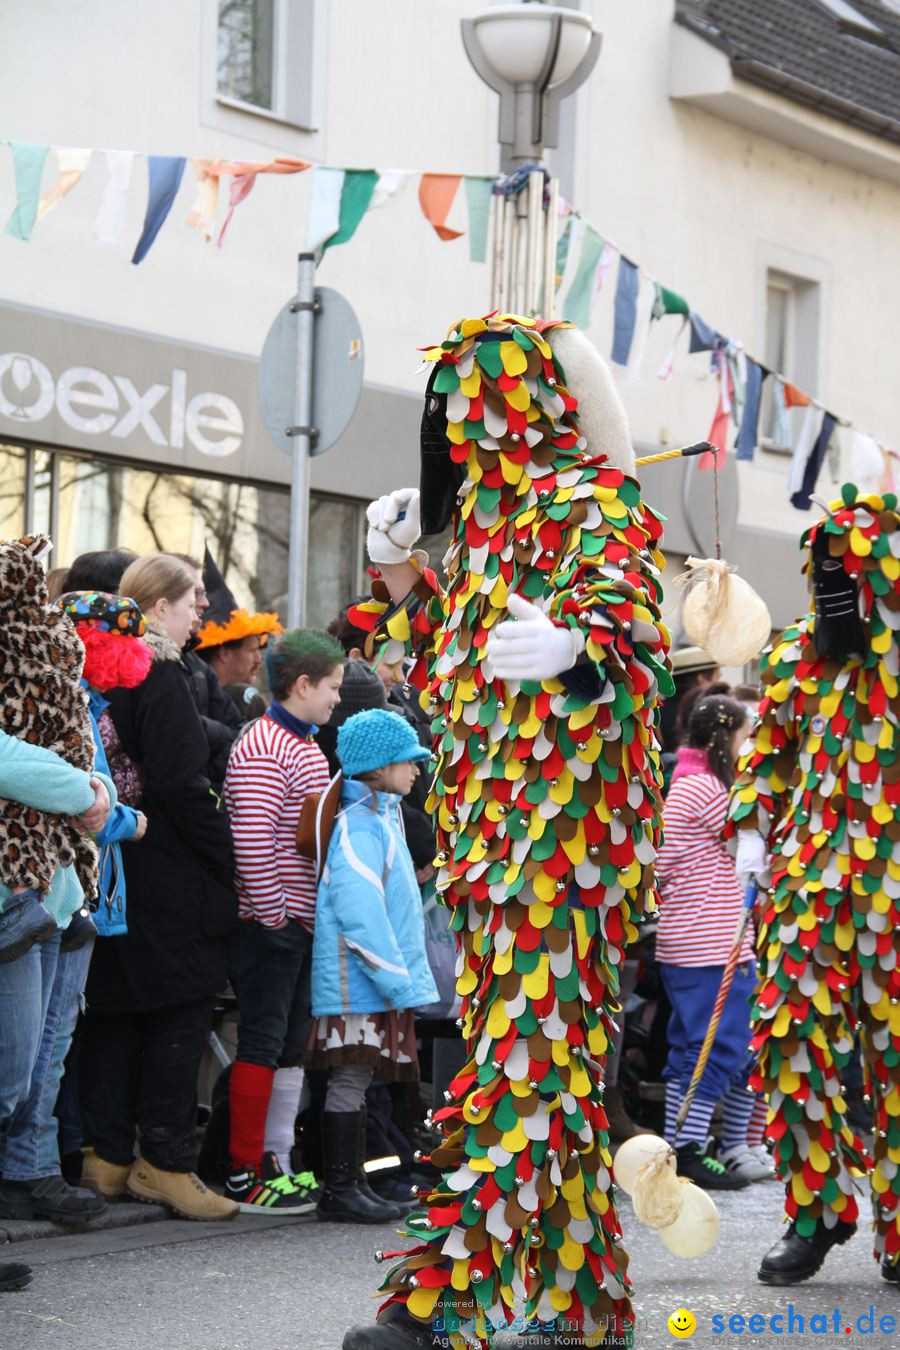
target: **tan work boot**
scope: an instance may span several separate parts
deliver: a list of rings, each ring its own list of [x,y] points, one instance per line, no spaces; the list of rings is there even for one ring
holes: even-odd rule
[[[120,1165],[109,1162],[97,1155],[93,1148],[84,1148],[83,1153],[83,1165],[80,1184],[92,1190],[107,1200],[121,1199],[126,1193],[126,1184],[130,1169],[130,1165]]]
[[[239,1211],[239,1205],[209,1189],[194,1173],[172,1172],[156,1168],[140,1156],[130,1170],[127,1180],[127,1191],[139,1200],[167,1205],[184,1218],[203,1221],[218,1220],[233,1218]]]

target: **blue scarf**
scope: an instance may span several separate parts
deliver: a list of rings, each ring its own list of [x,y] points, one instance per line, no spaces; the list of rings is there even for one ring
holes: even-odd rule
[[[312,741],[319,729],[317,725],[303,720],[292,713],[277,701],[273,700],[268,707],[266,715],[285,729],[306,741]]]

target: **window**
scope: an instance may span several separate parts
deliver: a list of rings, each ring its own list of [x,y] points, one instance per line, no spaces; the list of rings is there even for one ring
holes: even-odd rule
[[[820,4],[836,18],[840,30],[848,35],[876,45],[892,48],[892,44],[886,34],[870,19],[846,0],[819,0]]]
[[[216,43],[217,57],[216,93],[219,104],[279,120],[306,129],[312,129],[313,85],[313,43],[316,0],[215,0],[217,17]]]
[[[218,91],[221,96],[267,110],[274,110],[275,76],[274,68],[276,8],[275,0],[219,0],[218,37]]]
[[[816,395],[818,384],[818,362],[820,289],[817,282],[795,275],[769,268],[766,274],[765,327],[762,360],[771,372],[780,374],[811,396]],[[803,408],[789,409],[787,424],[777,418],[775,380],[768,377],[763,386],[760,427],[763,445],[770,450],[789,452],[798,428],[795,424],[802,416]],[[789,440],[784,433],[789,427],[791,434]]]
[[[140,553],[157,550],[202,555],[207,544],[241,607],[287,613],[289,498],[287,489],[263,488],[233,481],[162,472],[40,448],[0,445],[0,537],[13,538],[33,529],[50,534],[55,544],[49,566],[66,566],[83,551],[126,546]],[[364,558],[364,509],[360,503],[313,493],[310,508],[307,625],[324,628],[350,599],[367,589]]]

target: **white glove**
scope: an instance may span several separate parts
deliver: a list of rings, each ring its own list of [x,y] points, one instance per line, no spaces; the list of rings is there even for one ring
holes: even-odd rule
[[[366,514],[369,527],[367,535],[367,549],[370,560],[378,564],[396,564],[409,560],[412,548],[420,536],[420,504],[418,488],[402,488],[381,497],[369,504]]]
[[[585,646],[584,635],[569,628],[555,625],[540,608],[517,594],[510,594],[507,607],[514,620],[503,621],[492,630],[487,643],[487,656],[494,675],[503,679],[526,680],[548,680],[572,667]]]
[[[769,885],[770,875],[766,843],[761,834],[755,830],[743,829],[738,832],[738,841],[735,868],[739,881],[745,890],[752,876],[762,886]]]

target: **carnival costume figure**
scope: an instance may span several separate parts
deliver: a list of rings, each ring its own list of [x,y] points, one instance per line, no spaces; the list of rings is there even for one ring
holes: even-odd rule
[[[876,1255],[886,1279],[897,1281],[900,1252],[900,771],[900,515],[895,495],[863,496],[848,484],[826,514],[804,536],[813,591],[812,611],[790,627],[762,660],[765,701],[733,792],[728,829],[738,837],[737,872],[766,881],[770,857],[771,887],[762,905],[753,1046],[760,1059],[752,1085],[770,1096],[769,1130],[779,1174],[786,1182],[787,1233],[762,1260],[758,1278],[769,1284],[792,1284],[818,1271],[830,1247],[848,1240],[857,1225],[857,1178],[871,1168]],[[874,1113],[874,1146],[870,1157],[847,1123],[842,1078],[859,1034]]]
[[[416,658],[410,677],[433,716],[435,775],[430,802],[438,832],[437,888],[450,908],[458,946],[457,982],[468,1058],[436,1115],[444,1135],[430,1157],[443,1175],[405,1229],[414,1244],[388,1272],[377,1326],[348,1332],[343,1350],[406,1350],[409,1346],[490,1345],[494,1328],[519,1318],[542,1324],[522,1344],[629,1344],[631,1313],[627,1265],[613,1193],[601,1075],[613,1028],[624,951],[654,900],[661,813],[658,701],[672,689],[660,603],[660,520],[642,501],[625,416],[604,363],[583,335],[559,322],[493,316],[459,321],[425,359],[433,364],[422,427],[421,495],[405,488],[369,506],[369,554],[383,573],[354,619],[368,626],[381,659]],[[443,588],[417,551],[420,509],[426,535],[453,525]]]

